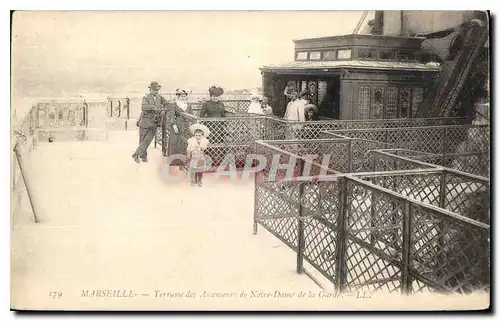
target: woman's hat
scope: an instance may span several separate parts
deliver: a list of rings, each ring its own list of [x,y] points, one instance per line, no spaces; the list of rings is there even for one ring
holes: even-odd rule
[[[195,131],[200,130],[202,131],[205,137],[207,137],[210,135],[210,131],[207,126],[206,126],[202,124],[197,123],[192,125],[189,128],[192,134],[194,135]]]
[[[288,85],[286,89],[286,93],[288,94],[292,92],[298,92],[298,91],[295,85]]]
[[[319,110],[317,106],[313,104],[307,104],[306,106],[305,104],[305,109],[306,111],[310,109],[313,109],[315,113],[316,111],[316,114]]]
[[[182,89],[176,89],[176,95],[179,96],[188,96],[188,92],[186,90]]]
[[[224,92],[224,90],[220,87],[212,86],[209,88],[209,92],[210,96],[212,96],[216,97],[221,96]]]
[[[156,81],[152,81],[149,87],[151,89],[155,89],[159,90],[161,87],[161,85]]]

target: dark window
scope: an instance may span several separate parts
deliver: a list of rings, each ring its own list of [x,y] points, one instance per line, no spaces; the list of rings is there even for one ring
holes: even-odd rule
[[[334,50],[330,50],[332,51],[324,51],[323,54],[323,59],[326,60],[336,60],[336,51]]]
[[[376,59],[377,55],[376,49],[359,49],[358,52],[358,59]]]
[[[415,54],[413,51],[401,50],[397,52],[397,60],[400,61],[415,61]]]
[[[388,50],[381,50],[379,54],[379,59],[382,60],[393,60],[395,58],[394,51]]]

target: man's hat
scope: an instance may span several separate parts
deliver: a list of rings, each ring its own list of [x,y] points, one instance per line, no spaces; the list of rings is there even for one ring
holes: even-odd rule
[[[207,137],[210,135],[210,131],[207,126],[206,126],[202,124],[197,123],[192,125],[189,128],[193,136],[196,130],[201,130],[206,138]]]
[[[159,90],[161,87],[161,85],[156,81],[152,81],[149,87],[151,89],[155,89]]]

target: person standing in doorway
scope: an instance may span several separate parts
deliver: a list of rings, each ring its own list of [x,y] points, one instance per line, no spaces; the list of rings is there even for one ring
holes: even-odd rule
[[[298,89],[294,86],[287,86],[287,94],[290,98],[292,100],[288,103],[286,112],[284,118],[291,121],[296,121],[305,122],[305,107],[304,102],[300,99],[298,99]]]
[[[151,143],[156,133],[157,128],[161,120],[158,110],[161,108],[165,108],[168,104],[167,100],[158,94],[161,87],[159,83],[154,81],[149,85],[150,93],[145,95],[142,100],[142,111],[138,121],[139,131],[139,145],[132,156],[136,163],[140,162],[139,158],[144,162],[148,162],[147,153],[147,149]]]
[[[273,110],[271,106],[269,104],[269,99],[267,96],[263,96],[261,103],[261,108],[264,115],[268,116],[272,116],[273,114]]]

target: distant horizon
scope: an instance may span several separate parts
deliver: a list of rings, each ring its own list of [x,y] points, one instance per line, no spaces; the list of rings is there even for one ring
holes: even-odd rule
[[[177,88],[185,88],[197,93],[207,92],[212,84],[231,90],[260,87],[262,82],[259,68],[264,65],[288,62],[293,60],[294,45],[292,40],[347,34],[351,34],[363,13],[359,11],[215,11],[207,12],[186,11],[140,12],[93,12],[79,11],[56,12],[46,11],[40,12],[16,11],[13,16],[12,31],[12,79],[13,97],[32,97],[43,96],[60,97],[83,94],[97,94],[146,93],[150,81],[156,80],[162,84],[163,92],[173,92]]]

